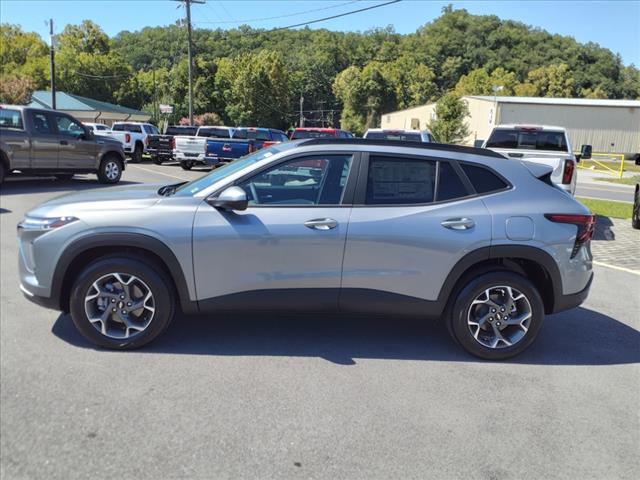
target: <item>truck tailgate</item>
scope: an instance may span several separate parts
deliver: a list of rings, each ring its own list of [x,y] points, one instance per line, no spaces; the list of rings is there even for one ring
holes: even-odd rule
[[[182,136],[175,136],[175,149],[180,152],[181,152],[186,156],[197,156],[205,153],[206,141],[207,139],[204,137]]]
[[[242,157],[250,152],[250,146],[252,141],[248,140],[232,139],[210,139],[207,140],[206,153],[208,157],[224,159],[236,159]]]

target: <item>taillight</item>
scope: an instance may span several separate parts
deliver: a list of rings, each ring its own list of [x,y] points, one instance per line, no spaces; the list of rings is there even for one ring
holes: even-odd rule
[[[566,159],[564,163],[564,166],[562,182],[564,184],[570,184],[572,179],[575,167],[575,165],[574,161],[570,159]]]
[[[170,141],[170,146],[172,150],[175,150],[176,148],[176,143],[175,138],[172,137]]]
[[[126,143],[130,143],[131,139],[131,135],[128,133],[126,133],[125,136],[125,141]]]
[[[255,144],[250,143],[249,145],[248,152],[251,153],[256,151],[256,149]]]
[[[578,252],[580,247],[592,238],[596,221],[594,215],[566,214],[545,214],[545,217],[552,222],[561,223],[573,224],[577,226],[577,231],[575,243],[570,258],[574,258]]]

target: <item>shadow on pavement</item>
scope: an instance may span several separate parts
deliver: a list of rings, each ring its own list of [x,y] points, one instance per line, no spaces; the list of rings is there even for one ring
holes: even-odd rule
[[[483,362],[468,355],[451,340],[444,325],[419,319],[329,315],[279,315],[228,315],[215,317],[178,315],[167,332],[155,341],[137,352],[198,355],[318,357],[339,365],[355,365],[358,358],[473,362]],[[536,342],[528,351],[507,362],[519,364],[554,365],[602,365],[640,363],[640,332],[610,317],[585,308],[578,308],[570,311],[548,317]],[[51,331],[61,339],[75,346],[86,348],[95,348],[77,332],[69,316],[61,313]]]
[[[10,212],[12,211],[4,208],[0,208],[0,214],[8,213],[12,213]]]
[[[614,225],[610,218],[606,216],[602,216],[598,215],[596,218],[596,222],[594,231],[592,239],[594,241],[611,241],[615,240],[615,234],[612,229],[611,229]]]
[[[110,185],[100,183],[94,178],[75,178],[67,180],[60,180],[48,177],[22,179],[17,177],[3,183],[0,189],[0,195],[11,195],[37,193],[56,192],[69,192],[92,189],[106,188],[131,184],[136,184],[139,182],[121,181],[116,184]]]

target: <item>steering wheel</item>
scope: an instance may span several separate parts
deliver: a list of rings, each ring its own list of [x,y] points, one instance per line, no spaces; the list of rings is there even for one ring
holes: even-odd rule
[[[250,190],[255,204],[259,204],[260,203],[256,188],[254,183],[253,182],[249,184],[250,186]]]

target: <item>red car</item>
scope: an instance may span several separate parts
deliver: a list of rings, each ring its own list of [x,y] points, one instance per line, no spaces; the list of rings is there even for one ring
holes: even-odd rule
[[[354,138],[353,134],[345,130],[330,128],[318,128],[312,127],[306,128],[297,128],[291,133],[290,140],[306,138]]]

